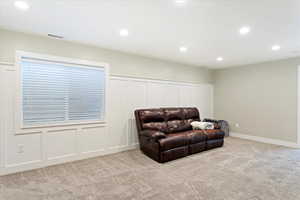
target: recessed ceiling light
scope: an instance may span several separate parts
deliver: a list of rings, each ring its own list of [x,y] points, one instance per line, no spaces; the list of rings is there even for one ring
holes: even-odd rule
[[[224,60],[223,57],[218,57],[216,60],[219,62],[223,61]]]
[[[15,1],[14,6],[15,4],[15,7],[21,10],[25,11],[29,9],[30,7],[28,3],[24,1]]]
[[[129,31],[126,29],[121,29],[120,32],[120,36],[121,36],[125,37],[129,35]]]
[[[186,0],[175,0],[175,3],[179,5],[182,5],[186,3]]]
[[[251,29],[250,28],[249,26],[244,26],[242,27],[241,27],[239,31],[241,35],[245,35],[249,33]]]
[[[184,46],[183,46],[179,48],[180,52],[187,52],[188,48]]]
[[[273,45],[272,48],[273,51],[277,51],[281,49],[282,48],[278,45]]]

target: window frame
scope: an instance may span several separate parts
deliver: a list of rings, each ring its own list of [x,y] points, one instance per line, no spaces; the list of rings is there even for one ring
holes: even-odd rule
[[[108,94],[109,72],[109,63],[103,63],[85,60],[64,57],[60,57],[48,55],[29,52],[21,51],[16,51],[16,59],[15,63],[16,67],[16,94],[15,121],[15,125],[16,131],[20,130],[36,128],[43,128],[65,126],[81,125],[94,124],[100,124],[107,125],[107,112]],[[103,120],[83,120],[64,122],[35,125],[25,125],[23,119],[23,99],[22,70],[22,66],[21,64],[23,60],[28,60],[40,62],[49,63],[63,64],[65,66],[70,67],[95,68],[99,68],[103,69],[104,73],[105,81],[104,79],[105,84],[104,89],[104,109]]]

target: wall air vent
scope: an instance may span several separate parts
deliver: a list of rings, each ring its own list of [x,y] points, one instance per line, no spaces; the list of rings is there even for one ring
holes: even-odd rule
[[[57,35],[53,34],[48,34],[48,36],[56,39],[63,39],[65,37]]]

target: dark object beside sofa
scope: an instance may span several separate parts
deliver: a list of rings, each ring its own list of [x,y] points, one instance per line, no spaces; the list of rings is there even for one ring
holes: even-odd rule
[[[135,113],[139,141],[141,151],[153,159],[161,163],[169,161],[206,150],[223,146],[224,140],[224,133],[217,124],[214,130],[193,130],[190,123],[194,121],[200,121],[200,116],[197,108],[159,108],[157,109],[144,109],[136,110]]]
[[[205,119],[202,121],[207,122],[211,122],[213,123],[225,133],[225,137],[228,137],[229,135],[230,130],[229,123],[227,121],[223,120],[206,119]]]

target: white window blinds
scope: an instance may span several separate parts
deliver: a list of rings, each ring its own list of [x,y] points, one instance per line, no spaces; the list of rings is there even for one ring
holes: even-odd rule
[[[43,125],[90,121],[104,121],[105,103],[105,73],[104,68],[58,63],[35,60],[29,60],[23,59],[21,62],[22,97],[23,101],[22,105],[23,121],[23,126],[38,125]]]

